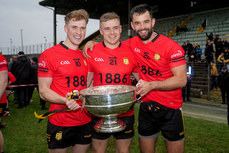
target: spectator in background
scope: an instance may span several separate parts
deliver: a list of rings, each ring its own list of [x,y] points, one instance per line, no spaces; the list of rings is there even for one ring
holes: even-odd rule
[[[229,104],[229,73],[226,67],[223,67],[219,75],[218,80],[218,84],[221,90],[221,93],[223,101],[222,104],[225,104],[225,92],[227,95],[227,113],[228,111],[227,116],[228,124],[229,126],[229,106],[228,108]]]
[[[188,65],[188,62],[187,64],[187,82],[186,86],[182,88],[182,94],[183,100],[184,102],[186,97],[187,97],[187,101],[191,101],[190,97],[191,85],[192,78],[194,75],[194,71],[192,67],[193,66]],[[186,92],[187,89],[187,94]]]
[[[4,102],[0,102],[0,109],[1,107],[0,117],[2,117],[4,108],[6,107],[6,104],[7,100],[5,91],[7,86],[8,80],[8,72],[7,61],[5,57],[0,54],[0,101],[4,100],[2,101]],[[2,133],[0,129],[0,152],[4,152],[4,138]],[[0,124],[0,126],[1,128],[5,126],[6,125]]]
[[[222,65],[227,67],[227,68],[229,72],[229,48],[227,47],[225,47],[224,50],[223,54],[222,52],[221,55],[220,54],[217,60],[218,62],[222,63]]]
[[[225,37],[222,42],[222,47],[225,48],[229,48],[229,43]]]
[[[35,57],[34,56],[31,60],[31,84],[38,84],[38,78],[37,74],[38,66],[38,59]],[[39,86],[37,85],[32,86],[28,87],[30,88],[29,93],[29,98],[31,102],[32,100],[32,98],[35,87],[36,87],[39,93]],[[44,110],[46,109],[45,104],[46,106],[46,101],[41,98],[40,99],[40,105],[42,106],[41,109]]]
[[[209,36],[206,32],[207,40],[206,38],[207,43],[208,41],[213,42],[214,37],[212,32],[211,34],[210,32]]]
[[[13,55],[10,59],[10,62],[8,62],[8,71],[11,72],[11,69],[13,62],[17,60],[17,56]]]
[[[180,30],[181,31],[187,32],[188,30],[187,26],[185,25],[183,25]]]
[[[215,87],[217,90],[217,80],[216,82],[218,75],[218,71],[215,63],[213,62],[215,61],[211,61],[211,70],[210,75],[211,79],[210,77],[211,82],[210,86],[210,90],[213,90]]]
[[[189,40],[188,39],[186,44],[187,50],[187,54],[190,61],[192,60],[191,57],[191,55],[194,49],[193,45],[191,44]]]
[[[202,49],[201,47],[200,49],[200,45],[197,45],[196,51],[197,59],[196,57],[197,61],[201,61]]]
[[[224,62],[227,68],[227,69],[229,73],[229,47],[225,47],[224,52]]]
[[[187,52],[187,46],[185,41],[182,45],[183,50],[184,48],[185,54],[187,54],[186,50]]]
[[[205,49],[205,56],[208,63],[210,64],[210,63],[213,59],[213,53],[214,53],[213,49],[212,42],[208,41],[208,42]]]
[[[16,81],[12,84],[17,85],[28,84],[30,83],[31,71],[31,65],[30,61],[24,54],[24,52],[20,51],[18,54],[17,60],[12,64],[12,74],[16,77]],[[30,100],[29,97],[29,87],[25,86],[26,87],[18,87],[16,88],[18,100],[19,105],[18,108],[22,108],[24,106],[28,105]]]
[[[215,58],[218,59],[218,56],[221,54],[222,50],[222,43],[220,38],[218,34],[217,34],[215,38],[214,37],[215,50],[216,54],[215,52]]]
[[[10,58],[10,62],[8,62],[8,71],[11,72],[13,61],[14,63],[17,59],[17,57],[18,56],[14,55]],[[17,90],[15,89],[13,89],[14,93],[13,91],[14,97],[14,101],[17,102],[18,100],[17,94]]]

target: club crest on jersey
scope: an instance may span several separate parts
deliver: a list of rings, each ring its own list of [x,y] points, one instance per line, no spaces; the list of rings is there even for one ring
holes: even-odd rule
[[[64,132],[60,131],[56,133],[55,139],[59,141],[62,139],[62,135],[63,133]]]
[[[123,63],[126,65],[129,65],[129,61],[128,58],[124,57],[123,59]]]
[[[156,53],[154,56],[155,61],[156,60],[159,60],[160,59],[160,55]]]

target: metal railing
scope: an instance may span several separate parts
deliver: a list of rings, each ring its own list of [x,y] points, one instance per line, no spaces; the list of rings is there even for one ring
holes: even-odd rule
[[[19,51],[24,51],[23,52],[28,55],[29,54],[39,54],[41,53],[48,48],[52,47],[53,45],[53,43],[51,42],[49,43],[45,43],[30,45],[23,46],[23,50],[22,49],[21,45],[20,47],[12,46],[14,47],[0,47],[0,51],[2,51],[2,54],[5,55],[16,55]]]

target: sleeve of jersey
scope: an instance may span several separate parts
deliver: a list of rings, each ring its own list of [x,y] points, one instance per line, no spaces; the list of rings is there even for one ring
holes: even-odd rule
[[[130,43],[130,39],[126,39],[128,40],[122,41],[123,44],[129,46],[127,47],[131,47]]]
[[[51,66],[51,64],[55,64],[50,62],[49,63],[49,58],[43,53],[42,53],[39,58],[38,71],[38,77],[53,77],[53,70]]]
[[[168,54],[170,68],[172,68],[180,66],[186,64],[185,60],[185,56],[184,51],[177,43],[176,47],[170,48],[172,49],[168,52],[171,54]]]
[[[12,83],[16,81],[16,79],[14,75],[10,72],[8,72],[8,75],[10,83]]]
[[[92,59],[85,59],[87,63],[88,68],[88,72],[93,72],[91,64]]]
[[[8,70],[7,61],[5,57],[1,55],[0,56],[0,71]]]

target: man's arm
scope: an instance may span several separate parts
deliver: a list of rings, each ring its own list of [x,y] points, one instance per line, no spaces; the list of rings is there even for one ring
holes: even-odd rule
[[[6,89],[8,82],[8,70],[2,70],[4,71],[0,71],[0,99],[1,99]]]
[[[187,82],[187,78],[186,73],[187,72],[186,67],[187,67],[186,64],[171,69],[173,75],[172,77],[162,81],[154,81],[148,82],[143,80],[139,80],[137,88],[137,94],[141,96],[141,97],[145,95],[152,90],[173,90],[184,87],[185,86]]]
[[[50,89],[51,84],[53,79],[48,77],[38,77],[39,93],[41,98],[49,102],[58,104],[62,104],[67,105],[68,108],[74,111],[75,110],[79,108],[80,107],[75,100],[72,99],[68,100],[70,99],[66,98],[72,94],[67,92],[66,97],[63,97],[58,94],[54,91]]]
[[[87,87],[92,87],[93,85],[93,77],[94,73],[92,72],[88,72],[87,81]]]
[[[52,103],[65,104],[66,104],[66,98],[61,96],[52,90],[50,88],[51,84],[53,79],[48,77],[38,77],[39,93],[41,98]]]
[[[92,52],[93,48],[93,46],[99,42],[92,41],[88,41],[84,47],[83,50],[83,56],[86,58],[91,58],[88,54],[87,52],[89,48]]]

